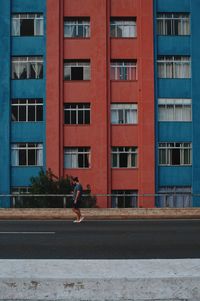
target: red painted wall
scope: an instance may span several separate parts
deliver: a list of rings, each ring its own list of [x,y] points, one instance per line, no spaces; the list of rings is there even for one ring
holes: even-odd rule
[[[79,177],[84,187],[89,183],[94,194],[104,194],[111,193],[111,190],[138,190],[138,194],[154,193],[155,182],[154,167],[154,99],[153,50],[153,0],[47,0],[47,167],[51,167],[54,173],[60,176],[68,174]],[[111,102],[137,102],[139,111],[138,124],[125,126],[115,125],[110,125],[110,106]],[[91,102],[91,124],[81,126],[63,125],[63,107],[65,102]],[[77,169],[65,170],[63,164],[63,150],[65,146],[91,146],[91,167],[87,169]],[[110,59],[125,59],[138,59],[138,80],[125,82],[109,81]],[[77,81],[69,82],[63,82],[63,59],[91,59],[91,81],[81,82]],[[90,17],[91,27],[91,39],[63,39],[63,22],[64,16],[85,16]],[[138,146],[138,169],[111,169],[111,146]],[[110,39],[110,16],[133,16],[137,18],[137,38],[131,39]],[[141,196],[139,205],[145,207],[154,205],[154,198],[145,199]],[[98,197],[98,205],[102,207],[110,206],[109,200],[105,197]]]

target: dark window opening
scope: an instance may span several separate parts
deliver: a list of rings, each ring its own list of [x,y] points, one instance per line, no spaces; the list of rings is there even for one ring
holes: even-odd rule
[[[22,19],[21,21],[21,25],[20,30],[21,36],[34,36],[34,19]]]
[[[72,67],[71,70],[71,80],[83,80],[83,67]]]
[[[178,149],[173,149],[172,152],[172,165],[180,165],[180,150]]]

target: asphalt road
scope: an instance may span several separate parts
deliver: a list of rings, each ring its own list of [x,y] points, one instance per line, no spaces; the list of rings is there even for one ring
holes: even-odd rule
[[[0,221],[0,259],[159,259],[182,258],[200,258],[200,220],[156,220],[152,221],[148,220],[142,220],[138,221],[85,221],[79,224],[74,224],[70,221]]]

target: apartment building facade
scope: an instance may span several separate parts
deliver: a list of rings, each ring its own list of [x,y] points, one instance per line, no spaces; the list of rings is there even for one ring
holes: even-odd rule
[[[189,193],[199,194],[199,186],[200,164],[197,159],[200,142],[198,121],[200,91],[198,87],[199,53],[199,41],[198,12],[200,4],[196,0],[44,0],[0,0],[0,25],[1,46],[0,51],[1,81],[0,98],[1,107],[0,120],[0,138],[3,146],[0,150],[0,193],[5,194],[28,191],[31,176],[37,175],[41,167],[45,169],[50,168],[57,177],[69,175],[79,177],[84,187],[90,185],[93,193],[102,196],[97,198],[99,207],[110,207],[199,206],[198,196],[190,198]],[[0,206],[9,206],[9,200],[3,200]],[[154,198],[155,193],[165,193],[164,197]],[[106,197],[107,194],[115,194],[115,197]],[[182,195],[174,196],[181,191]]]

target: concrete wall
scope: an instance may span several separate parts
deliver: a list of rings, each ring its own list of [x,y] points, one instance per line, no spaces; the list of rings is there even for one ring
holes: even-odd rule
[[[193,260],[189,259],[181,260],[174,260],[50,260],[0,260],[0,300],[29,300],[34,301],[38,300],[65,301],[139,301],[159,301],[179,301],[196,301],[200,299],[200,259]]]

